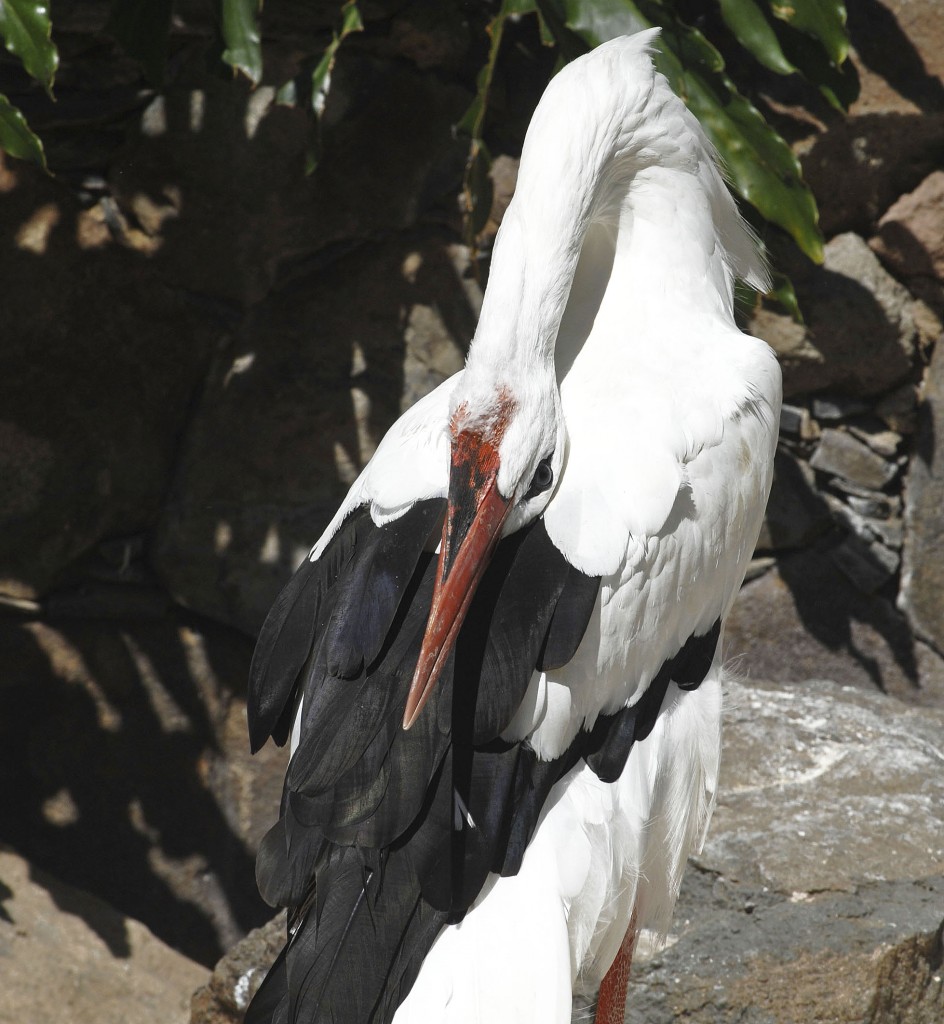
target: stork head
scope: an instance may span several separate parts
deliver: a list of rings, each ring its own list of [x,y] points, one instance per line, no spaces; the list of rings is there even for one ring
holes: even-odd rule
[[[478,381],[471,364],[454,396],[450,426],[451,454],[448,500],[430,614],[404,713],[403,728],[412,726],[433,689],[456,640],[477,587],[502,535],[528,523],[543,512],[553,493],[563,461],[564,436],[559,393],[552,369],[515,382]]]

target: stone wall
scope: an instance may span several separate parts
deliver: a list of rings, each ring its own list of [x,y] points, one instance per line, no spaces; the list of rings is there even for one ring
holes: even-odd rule
[[[187,956],[207,965],[269,914],[253,892],[252,854],[277,805],[284,755],[271,749],[250,763],[245,736],[245,680],[254,636],[274,596],[397,414],[460,366],[479,311],[481,264],[462,246],[457,201],[465,150],[450,130],[470,101],[478,55],[466,29],[432,2],[392,5],[383,30],[342,50],[323,124],[323,158],[313,178],[302,174],[310,128],[302,112],[277,104],[274,87],[299,62],[296,39],[326,39],[336,4],[284,5],[267,38],[267,80],[256,90],[218,78],[206,59],[207,28],[185,5],[173,40],[168,88],[159,96],[100,35],[106,4],[62,2],[56,12],[64,63],[53,108],[0,63],[0,86],[45,135],[55,178],[9,159],[0,164],[0,525],[0,785],[11,797],[0,820],[0,840],[68,883],[94,892]],[[728,630],[728,650],[742,672],[789,689],[801,679],[826,679],[920,704],[944,706],[944,346],[936,345],[944,312],[944,29],[934,0],[858,0],[849,13],[863,93],[846,120],[825,108],[801,117],[788,84],[770,82],[775,122],[796,147],[820,205],[828,242],[825,266],[814,268],[772,237],[773,258],[795,281],[806,323],[798,326],[773,307],[753,311],[747,327],[775,345],[783,363],[787,394],[772,502],[754,563]],[[513,153],[496,163],[493,230],[515,181]],[[526,117],[534,85],[517,82],[505,101],[510,119]],[[737,870],[721,857],[711,869],[720,878]],[[889,699],[887,715],[912,714]]]
[[[944,159],[944,28],[935,2],[850,4],[849,22],[862,92],[845,120],[828,113],[800,125],[788,101],[779,108],[780,128],[793,142],[816,195],[827,240],[825,265],[816,268],[775,247],[779,267],[792,275],[806,322],[801,326],[770,307],[752,315],[748,328],[774,345],[784,370],[785,399],[773,494],[754,569],[758,578],[748,582],[728,633],[730,646],[758,676],[782,680],[821,674],[860,685],[874,685],[910,700],[939,703],[944,695],[944,610],[941,585],[944,562],[944,498],[941,487],[943,349],[938,343],[944,312],[944,176],[939,169]]]

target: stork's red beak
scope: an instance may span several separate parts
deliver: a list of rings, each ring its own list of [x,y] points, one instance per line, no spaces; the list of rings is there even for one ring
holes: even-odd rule
[[[447,516],[444,525],[436,578],[430,613],[419,657],[405,706],[403,726],[406,730],[413,724],[429,697],[456,640],[475,592],[500,538],[502,527],[511,509],[511,502],[501,495],[497,487],[498,457],[496,446],[477,434],[468,431],[458,434],[453,444]]]

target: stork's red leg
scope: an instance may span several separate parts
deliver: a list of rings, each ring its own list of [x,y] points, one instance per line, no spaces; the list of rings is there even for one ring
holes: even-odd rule
[[[628,983],[637,934],[636,925],[636,915],[634,910],[628,929],[615,959],[606,974],[600,987],[594,1024],[624,1024],[626,1001]]]

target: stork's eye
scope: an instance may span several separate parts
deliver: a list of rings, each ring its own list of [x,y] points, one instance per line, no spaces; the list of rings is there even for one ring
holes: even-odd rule
[[[554,478],[553,471],[550,464],[551,460],[549,456],[540,461],[538,465],[528,491],[524,496],[524,500],[528,500],[547,490],[551,487]]]

